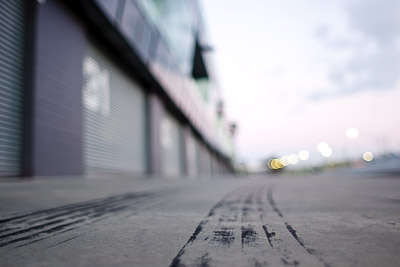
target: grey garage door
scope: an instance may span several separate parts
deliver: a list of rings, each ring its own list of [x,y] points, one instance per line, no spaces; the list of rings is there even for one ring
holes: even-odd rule
[[[169,176],[178,176],[182,174],[183,166],[183,159],[184,155],[183,150],[183,129],[181,125],[171,114],[166,111],[161,121],[160,130],[160,138],[162,158],[162,174]]]
[[[193,177],[198,175],[198,169],[196,147],[196,140],[192,133],[189,133],[186,137],[186,147],[187,167],[187,172],[188,176],[192,176]]]
[[[120,69],[103,54],[102,52],[92,44],[88,47],[88,52],[83,63],[83,72],[84,80],[83,95],[84,117],[84,153],[86,172],[116,172],[143,173],[147,171],[146,140],[146,96],[144,92],[137,83]]]
[[[22,128],[23,118],[22,114],[23,110],[24,65],[25,22],[24,5],[25,1],[21,0],[17,1],[12,1],[0,0],[0,176],[16,175],[20,174],[21,166]]]

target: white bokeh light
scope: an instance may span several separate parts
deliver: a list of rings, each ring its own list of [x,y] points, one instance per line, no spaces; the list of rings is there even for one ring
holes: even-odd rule
[[[322,156],[327,158],[332,156],[333,152],[333,150],[329,147],[325,148],[325,149],[321,151]]]
[[[329,148],[329,145],[325,142],[320,142],[319,144],[318,142],[317,149],[318,151],[322,153],[322,151],[323,151],[327,148]]]
[[[349,128],[346,130],[346,134],[347,138],[352,139],[356,139],[358,137],[359,133],[359,132],[357,128]]]
[[[298,154],[299,159],[303,161],[308,160],[309,158],[309,152],[306,150],[301,150]]]
[[[295,165],[293,164],[297,164],[299,160],[297,155],[295,154],[291,154],[289,157],[289,163]]]
[[[283,166],[288,166],[290,164],[289,159],[289,157],[288,156],[284,156],[280,158],[280,161]]]
[[[363,159],[368,162],[372,161],[374,157],[372,152],[365,152],[363,155]]]

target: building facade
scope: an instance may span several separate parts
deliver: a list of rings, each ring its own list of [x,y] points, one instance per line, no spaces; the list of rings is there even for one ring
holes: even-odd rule
[[[118,172],[170,176],[208,176],[232,172],[232,139],[221,107],[222,99],[213,68],[210,48],[207,42],[198,0],[83,0],[79,1],[55,0],[0,0],[0,176],[67,175],[79,175],[91,173],[114,173]]]

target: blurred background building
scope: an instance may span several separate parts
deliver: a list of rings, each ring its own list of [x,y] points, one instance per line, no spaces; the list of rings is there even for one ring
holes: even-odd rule
[[[43,0],[32,1],[18,0],[12,1],[0,0],[0,176],[65,175],[118,172],[143,174],[148,173],[170,176],[185,175],[194,176],[224,174],[232,171],[233,151],[231,129],[225,119],[222,99],[210,56],[212,49],[207,41],[199,6],[196,0],[87,0],[77,1]]]

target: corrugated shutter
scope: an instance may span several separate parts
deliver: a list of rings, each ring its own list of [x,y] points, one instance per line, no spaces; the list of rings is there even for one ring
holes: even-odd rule
[[[200,176],[204,176],[203,159],[203,155],[202,142],[201,144],[200,140],[196,139],[196,156],[197,164],[198,175]]]
[[[25,20],[25,9],[24,7],[25,1],[21,0],[17,1],[12,1],[0,0],[0,176],[19,175],[21,168],[22,126],[23,122],[23,92],[24,82]]]
[[[88,53],[83,63],[84,81],[83,95],[84,115],[84,153],[86,172],[118,172],[143,173],[147,171],[146,136],[146,96],[140,86],[118,68],[98,49],[91,44],[88,49]]]
[[[208,149],[203,145],[202,152],[202,156],[203,172],[205,176],[210,176],[210,168],[211,170],[210,161],[210,157]]]
[[[198,174],[198,168],[196,150],[196,142],[195,138],[192,133],[191,133],[187,135],[186,142],[187,165],[187,172],[188,176],[197,176]]]
[[[196,153],[198,170],[198,174],[201,176],[209,176],[211,172],[211,166],[209,152],[207,148],[204,143],[197,139],[196,144]]]
[[[162,173],[169,176],[182,174],[183,154],[182,147],[183,131],[182,127],[176,119],[171,116],[167,111],[161,121],[160,134],[160,139],[162,155]]]

